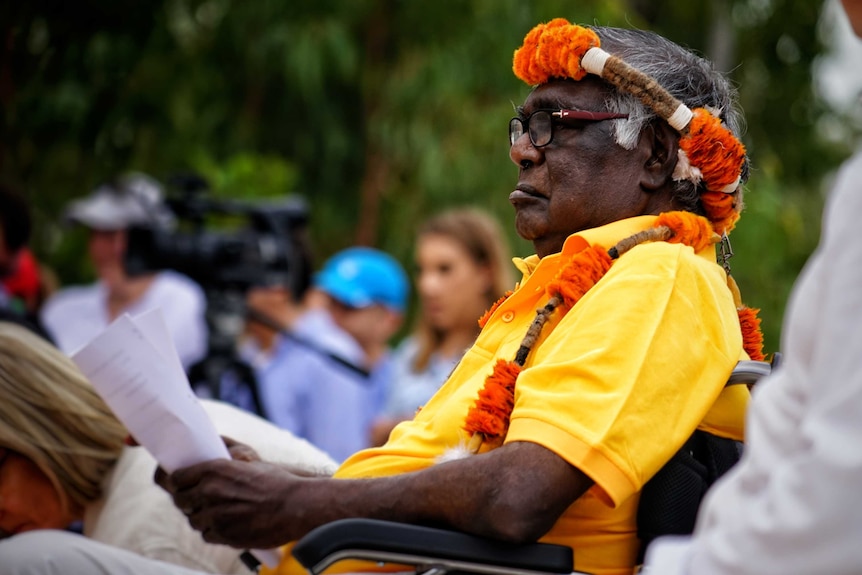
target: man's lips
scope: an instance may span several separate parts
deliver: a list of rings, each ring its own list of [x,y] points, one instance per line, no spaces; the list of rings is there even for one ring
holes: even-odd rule
[[[514,191],[510,195],[508,200],[512,203],[540,199],[547,199],[542,195],[536,189],[531,186],[525,185],[518,185]]]

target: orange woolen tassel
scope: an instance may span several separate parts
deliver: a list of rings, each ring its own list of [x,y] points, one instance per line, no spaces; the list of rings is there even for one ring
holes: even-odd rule
[[[465,421],[464,429],[471,434],[480,433],[489,438],[504,437],[508,429],[510,415],[514,406],[514,392],[516,380],[522,368],[518,364],[500,359],[496,363],[492,374],[488,376],[476,402],[469,412]]]
[[[713,228],[720,233],[729,233],[734,227],[740,216],[737,210],[737,199],[735,194],[729,194],[721,192],[716,192],[706,191],[701,194],[701,200],[708,217],[713,224]]]
[[[537,85],[545,83],[555,77],[580,80],[587,74],[579,62],[588,49],[601,45],[598,35],[592,30],[577,25],[573,25],[563,18],[556,18],[545,24],[538,24],[527,34],[521,47],[515,51],[513,59],[513,71],[518,78],[530,85]]]
[[[674,232],[674,236],[666,240],[670,243],[683,243],[692,247],[697,253],[716,242],[716,237],[710,222],[705,218],[689,212],[674,211],[660,214],[655,223],[655,227],[666,226]]]
[[[688,129],[688,134],[681,138],[679,144],[686,154],[692,166],[697,166],[701,171],[708,190],[719,191],[736,181],[741,172],[745,157],[745,149],[741,142],[722,124],[721,120],[703,108],[696,108]]]
[[[763,335],[760,328],[761,320],[757,315],[760,310],[743,306],[737,309],[739,318],[743,341],[743,349],[753,361],[762,361],[766,358],[763,352]]]
[[[536,85],[542,82],[543,77],[543,72],[536,62],[535,56],[539,41],[545,26],[544,24],[539,24],[532,29],[524,39],[522,47],[515,51],[513,61],[513,71],[515,75],[529,85]]]
[[[582,79],[587,73],[581,66],[581,59],[588,49],[599,44],[598,36],[592,31],[576,25],[569,24],[566,20],[559,18],[549,23],[544,32],[539,44],[538,57],[540,65],[549,77],[570,78],[576,80]]]
[[[563,65],[560,58],[560,44],[563,39],[561,32],[563,28],[568,25],[567,21],[561,18],[556,18],[547,23],[544,28],[535,53],[535,58],[537,65],[547,77],[560,77],[563,72]]]
[[[605,249],[597,246],[590,246],[574,256],[571,261],[560,270],[555,278],[549,282],[546,288],[546,292],[551,295],[559,295],[565,309],[571,309],[580,299],[591,288],[607,273],[613,262]]]

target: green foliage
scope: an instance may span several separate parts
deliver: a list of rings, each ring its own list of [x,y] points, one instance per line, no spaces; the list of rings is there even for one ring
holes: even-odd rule
[[[819,193],[806,193],[807,189],[782,187],[777,181],[758,176],[749,184],[743,216],[730,237],[735,254],[729,265],[740,287],[744,303],[760,310],[764,335],[764,351],[768,354],[780,350],[780,322],[791,286],[817,242],[820,230],[820,215],[823,199]]]
[[[85,0],[74,4],[35,0],[0,7],[0,29],[6,42],[1,60],[10,73],[1,77],[0,164],[4,178],[23,187],[37,208],[36,252],[68,283],[89,274],[81,259],[83,240],[57,223],[64,204],[115,172],[134,168],[161,177],[194,169],[208,178],[217,196],[248,199],[302,193],[312,206],[311,233],[319,259],[353,243],[373,244],[410,262],[414,229],[428,214],[455,205],[480,205],[508,224],[512,215],[507,197],[517,176],[509,157],[504,125],[529,91],[510,73],[511,54],[531,26],[558,16],[581,22],[652,29],[709,56],[730,72],[739,89],[748,120],[747,145],[755,167],[748,188],[747,211],[732,238],[737,255],[731,264],[749,305],[761,307],[769,350],[777,349],[781,318],[789,287],[816,242],[822,197],[820,181],[848,153],[846,146],[823,143],[817,136],[817,123],[829,113],[811,90],[811,64],[823,49],[814,30],[821,5],[804,0],[711,0],[707,2],[631,0],[534,0],[321,0],[296,2],[217,0]],[[507,224],[516,254],[533,251]]]
[[[212,195],[227,198],[250,200],[282,197],[294,189],[299,176],[296,166],[283,158],[274,154],[257,154],[245,152],[238,153],[221,162],[201,150],[200,155],[191,161],[193,171],[205,177],[214,191]]]

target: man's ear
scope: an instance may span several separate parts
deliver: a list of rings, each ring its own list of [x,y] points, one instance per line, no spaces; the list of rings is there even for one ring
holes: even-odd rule
[[[641,133],[642,143],[648,147],[649,154],[645,163],[640,185],[644,189],[650,191],[658,190],[665,186],[671,179],[678,160],[679,135],[670,125],[663,121],[659,120],[650,123]]]

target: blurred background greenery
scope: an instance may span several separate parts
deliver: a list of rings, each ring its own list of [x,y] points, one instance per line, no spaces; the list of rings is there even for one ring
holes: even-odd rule
[[[738,84],[748,124],[745,140],[755,167],[747,188],[746,213],[731,238],[736,255],[730,263],[748,304],[762,309],[767,351],[777,350],[781,320],[790,285],[816,244],[824,192],[832,174],[860,133],[860,115],[828,105],[816,88],[813,71],[829,49],[836,22],[820,18],[824,3],[808,0],[580,0],[291,0],[142,0],[29,1],[4,3],[0,10],[0,103],[0,171],[3,179],[23,189],[36,208],[37,227],[32,247],[65,284],[89,280],[82,237],[58,223],[64,204],[115,173],[135,169],[162,178],[190,169],[207,176],[218,196],[251,199],[301,193],[311,206],[311,231],[318,263],[338,249],[357,243],[376,246],[395,254],[410,270],[414,229],[426,215],[453,205],[479,205],[498,216],[510,232],[515,254],[528,255],[532,247],[515,236],[507,197],[518,175],[508,159],[506,123],[529,90],[511,74],[511,55],[531,26],[560,15],[576,22],[652,29],[715,60]]]

